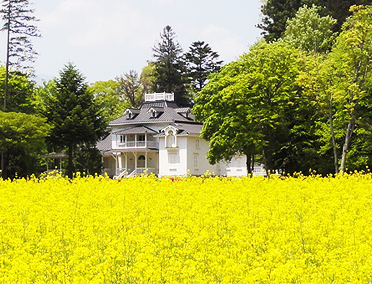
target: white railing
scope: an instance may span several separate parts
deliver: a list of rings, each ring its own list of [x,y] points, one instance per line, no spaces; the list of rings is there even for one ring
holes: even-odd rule
[[[159,93],[145,94],[145,101],[147,102],[154,101],[165,100],[170,101],[174,101],[174,94],[172,93],[167,93],[163,92],[165,93]]]
[[[137,148],[153,148],[158,149],[158,143],[155,141],[146,141],[148,142],[142,141],[129,141],[125,142],[118,142],[117,145],[117,149]]]
[[[158,174],[158,169],[154,168],[138,168],[134,170],[133,171],[126,175],[124,176],[127,177],[131,177],[140,176],[142,174],[149,174],[151,173]]]

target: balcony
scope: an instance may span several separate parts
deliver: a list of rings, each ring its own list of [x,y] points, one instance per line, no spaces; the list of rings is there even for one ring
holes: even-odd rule
[[[158,149],[159,147],[157,142],[155,141],[128,141],[126,142],[118,142],[117,145],[118,146],[114,149]]]

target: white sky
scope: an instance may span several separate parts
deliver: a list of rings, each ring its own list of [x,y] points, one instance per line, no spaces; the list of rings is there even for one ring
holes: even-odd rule
[[[142,68],[147,65],[147,61],[152,60],[152,48],[160,38],[160,34],[166,25],[170,25],[176,34],[183,51],[187,51],[192,42],[199,41],[204,41],[210,45],[214,51],[218,52],[224,63],[228,63],[236,59],[258,40],[261,30],[255,27],[260,21],[260,12],[261,0],[103,0],[31,0],[36,16],[40,21],[36,23],[43,37],[33,39],[34,48],[39,54],[35,64],[37,78],[50,79],[58,76],[60,71],[67,62],[73,62],[84,75],[89,83],[113,79],[131,70],[135,70],[140,74]],[[5,62],[5,37],[4,32],[0,37],[0,61]]]

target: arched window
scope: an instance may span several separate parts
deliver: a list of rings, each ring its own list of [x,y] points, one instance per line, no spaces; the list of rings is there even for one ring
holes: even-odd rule
[[[176,147],[175,142],[175,136],[172,130],[170,130],[169,129],[168,134],[166,138],[167,141],[166,146],[168,148]]]
[[[146,160],[145,156],[141,155],[138,157],[137,167],[140,168],[144,168],[145,166],[145,158]]]

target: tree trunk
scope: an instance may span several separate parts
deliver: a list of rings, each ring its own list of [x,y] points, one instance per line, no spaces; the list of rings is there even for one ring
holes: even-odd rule
[[[347,155],[347,151],[348,151],[351,139],[355,126],[355,121],[354,117],[352,117],[349,122],[346,131],[345,140],[342,151],[342,155],[340,168],[340,172],[343,173],[345,170],[346,161]]]
[[[2,152],[1,155],[1,175],[0,175],[3,179],[7,179],[8,177],[8,173],[6,165],[7,163],[7,152]]]
[[[8,13],[8,21],[7,26],[8,24],[7,31],[7,42],[6,49],[7,47],[6,58],[6,65],[4,87],[4,101],[3,103],[4,111],[6,111],[7,107],[8,87],[9,77],[9,72],[10,54],[10,16],[11,6],[9,2]]]
[[[73,159],[73,147],[74,146],[70,145],[68,147],[68,157],[67,174],[70,179],[74,178],[73,177],[74,170]]]
[[[0,166],[1,174],[0,172],[0,177],[4,177],[4,168],[5,164],[4,161],[4,152],[1,152],[1,158],[0,156],[1,161]]]
[[[271,171],[273,171],[273,169],[272,154],[269,147],[264,147],[263,153],[264,152],[265,165],[265,169],[268,177],[270,176]]]
[[[335,173],[337,174],[338,172],[338,162],[337,147],[336,143],[334,130],[333,117],[331,108],[330,107],[329,112],[330,127],[330,131],[331,137],[333,150],[334,160]]]
[[[247,172],[247,176],[252,177],[251,159],[251,154],[246,154],[246,164]]]

